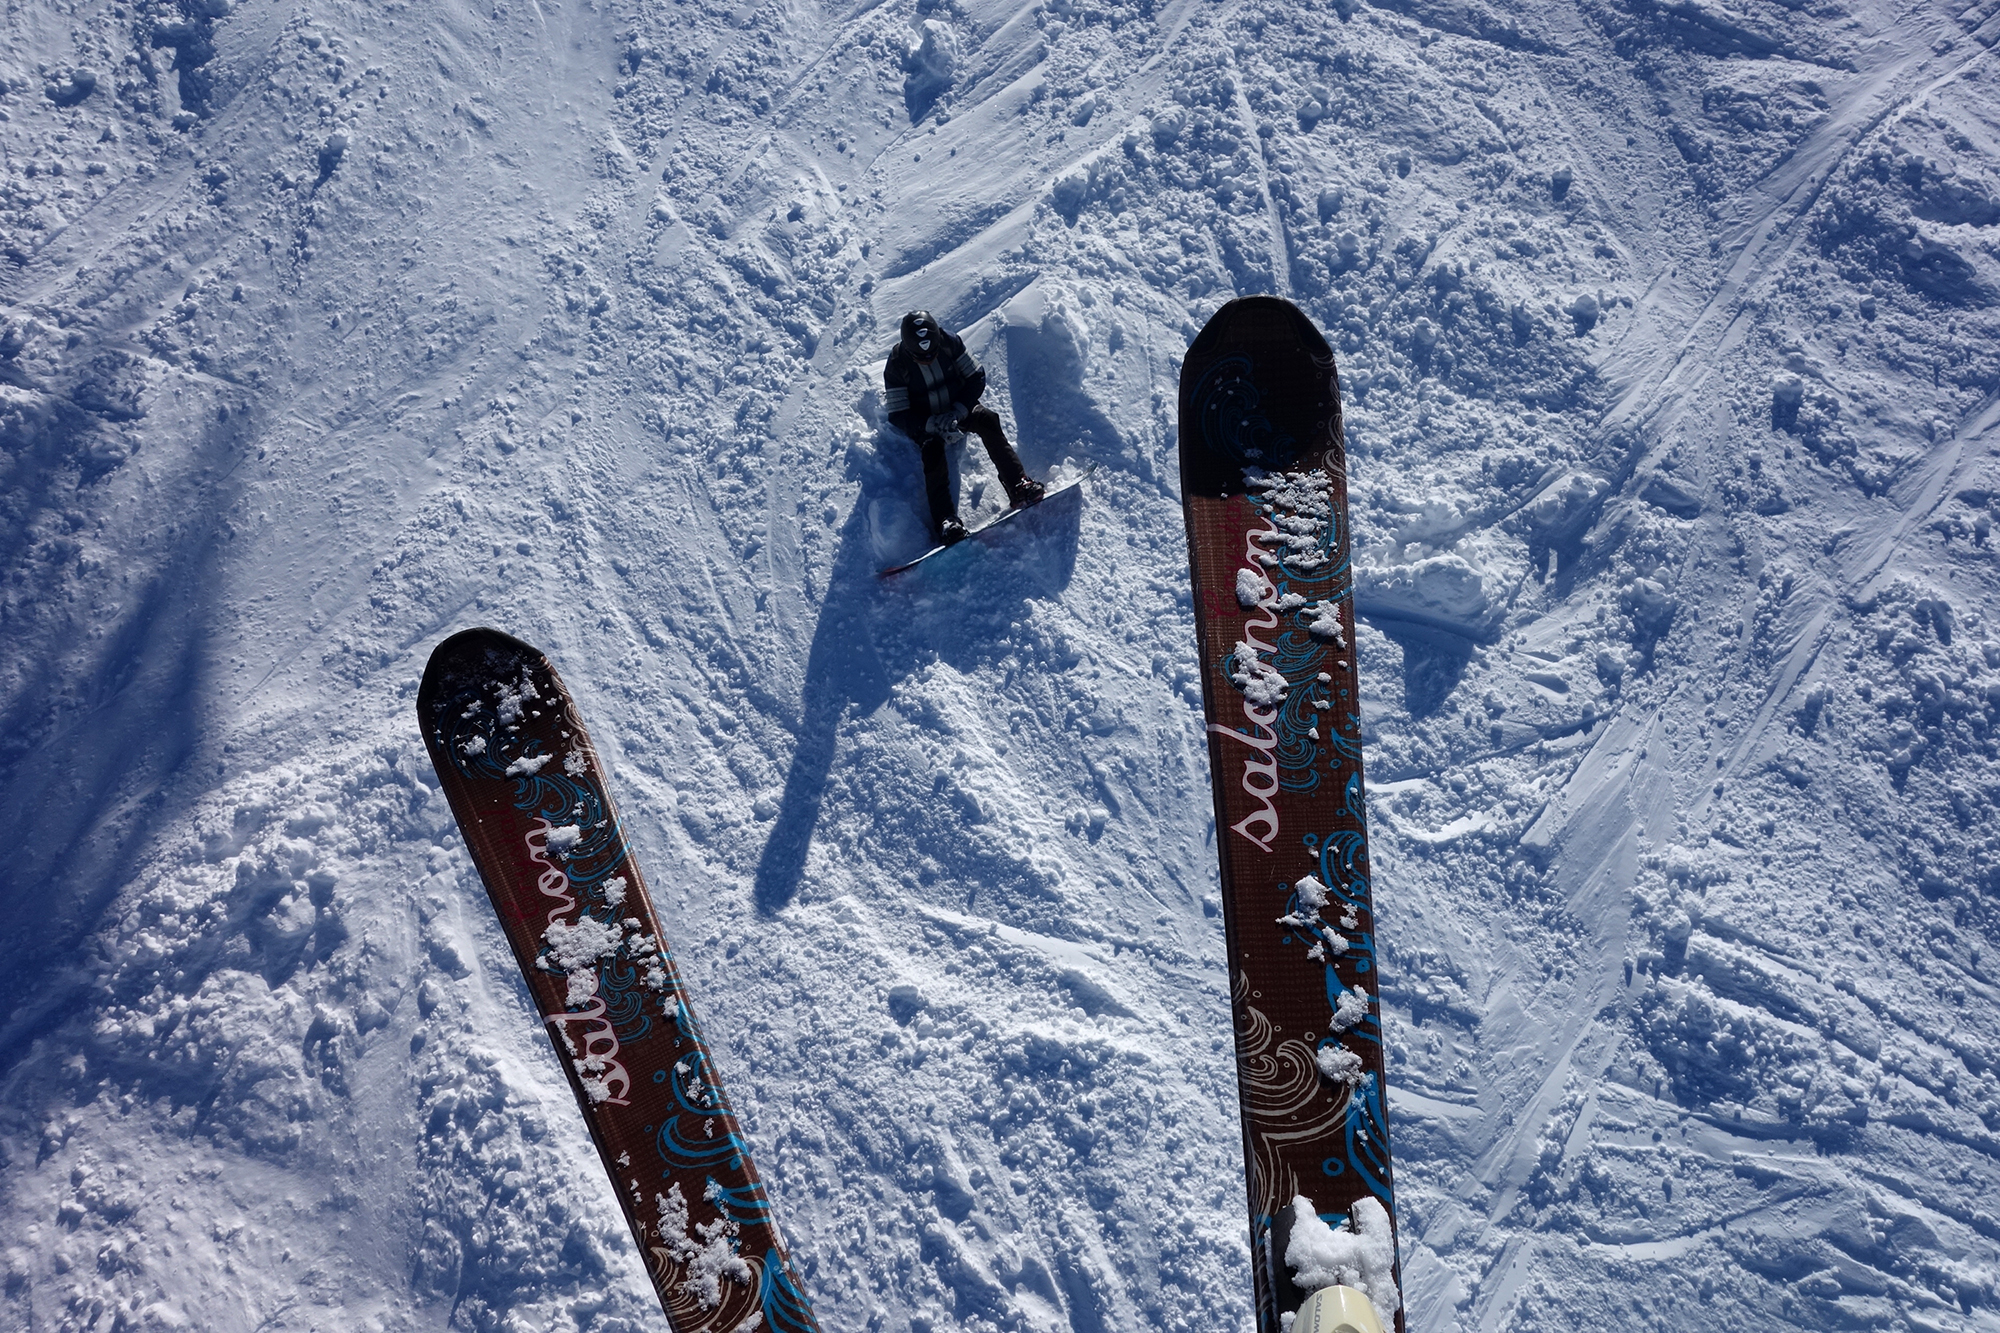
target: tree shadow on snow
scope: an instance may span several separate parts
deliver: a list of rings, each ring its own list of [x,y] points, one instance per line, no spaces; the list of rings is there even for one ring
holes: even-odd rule
[[[88,980],[85,941],[135,871],[137,859],[162,830],[184,820],[196,791],[185,782],[208,721],[207,647],[223,580],[218,574],[223,513],[236,501],[236,488],[209,485],[184,512],[183,539],[159,560],[97,652],[78,654],[75,639],[91,634],[85,624],[37,643],[42,658],[21,672],[17,693],[0,701],[0,820],[12,833],[8,872],[0,878],[0,945],[14,961],[0,983],[0,1069],[14,1065]],[[15,485],[31,510],[55,498],[58,459]],[[231,427],[217,427],[204,453],[217,458],[238,447]]]
[[[1074,573],[1079,532],[1079,492],[1069,491],[1008,522],[1003,528],[886,580],[878,570],[921,551],[924,528],[906,517],[927,512],[917,449],[897,434],[883,432],[876,455],[859,466],[862,489],[843,526],[806,660],[797,742],[775,819],[753,878],[753,899],[760,912],[778,912],[798,895],[833,770],[843,722],[868,716],[888,702],[895,685],[927,662],[941,660],[963,671],[1005,650],[1005,641],[1025,599],[1058,595]],[[883,549],[877,537],[885,530],[908,541],[908,549]]]

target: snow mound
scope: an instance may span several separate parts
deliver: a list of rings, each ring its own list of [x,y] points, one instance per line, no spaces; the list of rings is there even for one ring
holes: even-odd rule
[[[1498,610],[1487,591],[1482,573],[1459,554],[1441,553],[1408,563],[1386,566],[1365,565],[1357,568],[1356,610],[1374,619],[1401,621],[1474,639],[1488,638],[1496,622]]]

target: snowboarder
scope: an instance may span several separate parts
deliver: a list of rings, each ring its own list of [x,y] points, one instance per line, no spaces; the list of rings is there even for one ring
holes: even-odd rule
[[[977,434],[984,443],[1014,508],[1038,503],[1046,491],[1042,483],[1027,476],[996,412],[978,403],[986,386],[986,374],[958,337],[944,328],[926,310],[911,310],[902,320],[900,342],[887,358],[884,373],[887,420],[919,444],[936,540],[947,546],[963,539],[968,533],[957,514],[945,451],[945,432],[962,430]]]

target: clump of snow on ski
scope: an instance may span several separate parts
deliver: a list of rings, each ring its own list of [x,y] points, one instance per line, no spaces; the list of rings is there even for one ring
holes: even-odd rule
[[[721,1304],[723,1280],[746,1285],[754,1276],[748,1264],[736,1252],[731,1242],[741,1227],[726,1214],[706,1223],[695,1223],[690,1237],[690,1211],[680,1184],[676,1182],[662,1195],[656,1197],[660,1231],[665,1247],[687,1271],[682,1290],[706,1309]],[[762,1317],[752,1314],[753,1322]]]
[[[1258,498],[1271,523],[1271,530],[1257,539],[1271,547],[1268,553],[1273,559],[1308,576],[1328,563],[1327,538],[1333,515],[1329,495],[1330,478],[1318,469],[1271,473],[1255,467],[1245,469],[1244,484]]]
[[[1394,1229],[1386,1209],[1371,1196],[1357,1199],[1343,1226],[1332,1226],[1317,1214],[1310,1199],[1300,1195],[1293,1200],[1293,1221],[1284,1257],[1296,1285],[1307,1292],[1338,1284],[1352,1287],[1366,1294],[1384,1328],[1393,1327],[1402,1304],[1395,1278],[1396,1252]]]
[[[1284,676],[1261,657],[1259,647],[1239,639],[1233,657],[1234,665],[1231,678],[1251,705],[1264,709],[1275,709],[1284,699],[1288,686]]]

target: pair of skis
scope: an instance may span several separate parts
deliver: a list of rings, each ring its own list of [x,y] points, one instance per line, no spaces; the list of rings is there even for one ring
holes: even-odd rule
[[[1254,297],[1228,303],[1193,342],[1183,368],[1180,405],[1183,490],[1214,785],[1260,1331],[1368,1333],[1371,1313],[1401,1330],[1361,762],[1341,414],[1332,353],[1308,319],[1286,302]],[[433,652],[417,700],[420,725],[446,796],[568,1077],[675,1333],[818,1331],[620,822],[598,758],[571,697],[543,653],[494,629],[474,629],[450,637]]]

